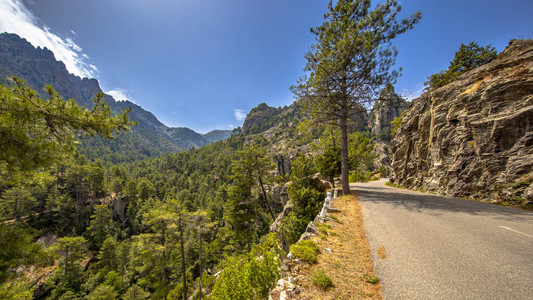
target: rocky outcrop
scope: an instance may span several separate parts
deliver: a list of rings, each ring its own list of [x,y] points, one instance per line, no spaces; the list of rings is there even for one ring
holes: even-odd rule
[[[276,124],[272,122],[275,118],[273,117],[282,112],[282,109],[268,106],[266,103],[261,103],[256,107],[251,110],[246,117],[243,124],[242,130],[246,133],[258,133],[266,130]]]
[[[391,83],[384,88],[370,113],[368,117],[368,121],[372,134],[376,135],[380,135],[384,134],[390,136],[391,126],[392,128],[391,122],[396,118],[401,116],[402,112],[408,108],[409,104],[407,101],[394,92],[394,88]]]
[[[368,116],[368,125],[370,128],[373,136],[375,136],[374,151],[375,156],[373,164],[376,169],[382,168],[384,173],[380,174],[383,176],[387,176],[387,171],[390,165],[390,149],[389,145],[392,138],[392,126],[391,122],[398,117],[408,108],[409,104],[407,101],[394,92],[394,87],[389,83],[381,92],[379,96]]]
[[[465,73],[456,80],[443,87],[429,91],[413,101],[403,117],[402,123],[391,144],[392,158],[393,182],[408,187],[453,196],[463,196],[486,198],[505,189],[514,190],[514,197],[526,198],[529,174],[533,171],[533,40],[512,40],[507,48],[492,61],[480,67]],[[522,192],[515,186],[523,186]]]
[[[273,160],[276,166],[276,170],[277,174],[283,177],[290,175],[291,171],[291,160],[292,159],[285,155],[283,155],[278,154],[273,156]]]

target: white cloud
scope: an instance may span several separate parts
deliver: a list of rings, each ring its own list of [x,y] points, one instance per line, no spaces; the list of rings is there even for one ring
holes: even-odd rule
[[[421,84],[417,84],[416,87],[417,89],[413,91],[408,89],[403,89],[402,88],[400,97],[401,96],[406,99],[410,102],[415,99],[419,97],[422,93],[423,95],[424,89],[425,87]]]
[[[234,109],[234,115],[237,121],[239,121],[239,122],[244,120],[246,116],[246,114],[243,110],[239,109]]]
[[[132,97],[128,95],[128,91],[124,89],[119,88],[115,88],[115,89],[107,91],[105,93],[112,96],[116,101],[124,101],[128,100],[134,103],[135,103],[132,98]]]
[[[24,5],[21,0],[0,0],[0,32],[4,32],[15,33],[29,41],[34,46],[45,47],[52,51],[56,59],[62,61],[65,65],[68,71],[80,77],[94,77],[95,73],[97,69],[88,64],[85,60],[89,57],[82,53],[82,48],[77,45],[72,38],[62,38],[55,33],[51,32],[49,27],[40,25],[41,21],[30,12]],[[76,32],[71,31],[74,36]]]

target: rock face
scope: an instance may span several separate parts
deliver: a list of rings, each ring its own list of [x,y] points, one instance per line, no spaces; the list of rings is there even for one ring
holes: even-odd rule
[[[443,87],[429,91],[413,101],[403,117],[402,123],[391,144],[393,181],[407,187],[453,196],[466,196],[484,198],[518,184],[525,187],[522,194],[514,194],[515,197],[526,198],[528,183],[524,181],[533,170],[533,40],[512,40],[507,48],[492,61],[461,76],[456,80]]]
[[[383,167],[387,170],[390,165],[390,149],[389,145],[392,138],[392,126],[391,122],[398,117],[408,108],[409,104],[407,101],[394,92],[394,88],[392,84],[388,84],[382,91],[379,98],[374,105],[368,116],[368,126],[370,127],[372,134],[377,138],[374,147],[374,152],[376,156],[374,160],[374,166],[377,168]],[[381,174],[385,176],[388,174]]]
[[[265,103],[261,103],[256,107],[251,110],[246,117],[242,128],[243,132],[250,133],[258,133],[266,130],[276,124],[271,124],[274,119],[273,117],[281,113],[283,109],[281,108],[270,107]]]
[[[291,160],[292,159],[287,156],[283,155],[273,155],[273,160],[276,166],[276,170],[277,174],[283,177],[288,176],[291,172]]]
[[[401,116],[402,112],[408,108],[409,104],[407,101],[395,93],[394,88],[391,84],[388,84],[381,93],[379,99],[375,102],[374,106],[369,115],[368,119],[369,127],[371,128],[372,134],[377,135],[387,134],[390,138],[391,123],[394,119]]]

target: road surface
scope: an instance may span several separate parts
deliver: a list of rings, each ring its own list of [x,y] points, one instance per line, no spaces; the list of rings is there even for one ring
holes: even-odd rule
[[[352,185],[363,208],[364,221],[374,260],[377,274],[381,280],[384,299],[533,299],[533,212],[461,199],[433,195],[388,187],[384,185],[386,179],[376,182]],[[378,257],[378,247],[384,247],[386,259]]]

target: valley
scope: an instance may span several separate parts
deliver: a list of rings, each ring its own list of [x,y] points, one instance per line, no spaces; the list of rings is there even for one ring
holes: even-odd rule
[[[164,26],[178,42],[168,49],[151,44],[151,57],[135,60],[146,48],[125,47],[108,53],[110,66],[124,59],[121,69],[105,66],[101,74],[73,37],[95,39],[93,28],[57,35],[30,11],[42,4],[0,0],[0,8],[10,5],[0,21],[0,31],[11,21],[24,32],[0,32],[0,299],[354,299],[527,299],[531,293],[531,251],[533,195],[533,39],[511,39],[502,51],[473,42],[458,46],[447,68],[429,75],[418,95],[408,98],[400,81],[402,67],[396,66],[398,51],[394,42],[430,27],[417,9],[405,13],[397,1],[333,0],[320,12],[322,20],[311,28],[310,41],[299,55],[304,69],[290,82],[290,104],[285,93],[273,101],[262,95],[278,79],[288,80],[287,60],[271,62],[270,50],[241,50],[243,36],[258,43],[264,37],[251,29],[245,34],[224,27],[240,25],[240,15],[182,27]],[[126,89],[104,90],[103,86],[130,81],[132,68],[147,82],[133,88],[140,94],[154,96],[136,101],[118,99]],[[127,31],[136,43],[152,37],[140,32]],[[46,47],[36,46],[36,31],[47,36]],[[202,134],[192,129],[212,126],[217,128]],[[108,31],[126,30],[118,20]],[[238,89],[226,81],[239,74]],[[187,119],[200,127],[178,127]],[[233,111],[231,122],[217,115]],[[156,114],[143,108],[149,103],[160,111]],[[155,5],[142,11],[148,14],[162,7]],[[167,84],[163,93],[154,77]],[[201,13],[226,13],[212,8]],[[200,29],[216,36],[192,33]],[[233,35],[217,39],[227,29]],[[120,74],[121,78],[112,80],[108,74]],[[259,51],[262,59],[251,59]]]

